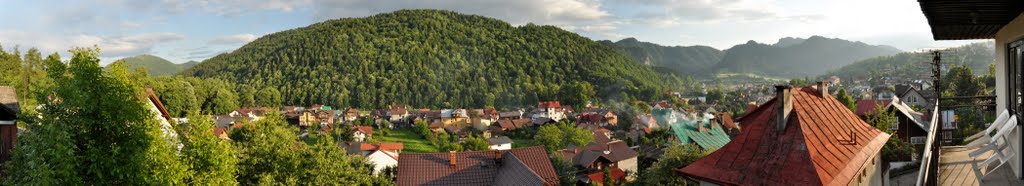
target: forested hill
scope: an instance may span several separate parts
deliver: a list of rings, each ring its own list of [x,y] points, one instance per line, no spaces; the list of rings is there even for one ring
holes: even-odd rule
[[[140,67],[144,67],[151,76],[164,76],[173,75],[185,69],[195,65],[194,63],[178,64],[173,63],[167,60],[160,57],[146,54],[143,54],[122,59],[129,67],[129,69],[133,70]]]
[[[931,71],[930,63],[933,56],[930,52],[906,52],[897,54],[872,58],[853,63],[834,70],[824,75],[822,78],[834,75],[839,77],[844,80],[857,80],[881,77],[891,77],[903,79],[930,79]],[[940,50],[943,65],[963,65],[972,69],[974,74],[984,74],[988,73],[989,65],[995,62],[995,50],[992,42],[980,42],[962,46]]]
[[[467,107],[523,105],[535,105],[537,100],[568,100],[595,93],[598,97],[613,99],[627,96],[645,99],[656,95],[670,83],[645,66],[632,62],[630,58],[611,47],[553,26],[541,26],[530,24],[516,27],[496,19],[441,10],[401,10],[362,18],[347,18],[327,21],[303,27],[266,35],[232,52],[219,55],[180,73],[191,76],[219,78],[259,88],[274,87],[281,91],[285,104],[304,105],[318,103],[366,108],[384,108],[387,104],[402,103],[417,107]]]
[[[879,56],[892,55],[901,51],[890,46],[878,45],[869,45],[864,43],[816,36],[805,39],[797,38],[783,38],[777,43],[772,45],[759,43],[752,41],[736,46],[724,51],[724,55],[715,68],[717,72],[740,73],[752,73],[771,76],[792,77],[817,76],[823,74],[829,70],[841,67],[857,61]]]
[[[664,46],[652,43],[639,41],[634,38],[627,38],[616,42],[606,41],[601,41],[606,44],[614,46],[626,53],[636,61],[651,66],[668,68],[680,73],[691,74],[705,74],[720,61],[724,53],[720,50],[706,46]]]

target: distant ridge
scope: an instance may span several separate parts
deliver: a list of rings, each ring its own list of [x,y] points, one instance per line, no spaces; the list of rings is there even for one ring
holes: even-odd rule
[[[168,76],[173,75],[187,68],[198,64],[198,62],[192,61],[182,64],[176,64],[157,56],[146,54],[139,55],[125,58],[121,59],[129,66],[129,69],[133,70],[139,67],[145,67],[150,76]]]

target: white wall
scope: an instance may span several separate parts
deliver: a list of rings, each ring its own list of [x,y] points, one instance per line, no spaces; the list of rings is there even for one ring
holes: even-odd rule
[[[617,162],[617,167],[622,170],[625,171],[633,173],[637,173],[637,160],[636,156],[631,158],[627,159]]]
[[[492,150],[510,150],[512,146],[511,143],[505,143],[507,144],[494,145],[490,145],[489,149],[490,148]]]
[[[397,160],[388,155],[381,151],[375,151],[375,152],[366,156],[366,160],[374,164],[374,173],[377,174],[381,172],[384,168],[391,166],[397,166]]]
[[[1006,73],[1005,67],[1007,60],[1007,44],[1024,38],[1024,15],[1020,15],[1005,26],[996,34],[995,45],[997,59],[996,60],[996,85],[997,104],[998,108],[1006,108],[1007,106],[1005,102],[1006,98]],[[1018,178],[1022,178],[1020,163],[1021,165],[1021,155],[1017,154],[1010,163],[1011,167]],[[1021,149],[1020,139],[1021,137],[1021,127],[1019,127],[1010,135],[1013,140],[1013,145],[1015,149]]]

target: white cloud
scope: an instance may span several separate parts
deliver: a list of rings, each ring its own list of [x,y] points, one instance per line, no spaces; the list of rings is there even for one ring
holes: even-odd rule
[[[236,34],[238,35],[233,35],[225,36],[213,39],[207,42],[208,44],[223,45],[234,44],[247,43],[252,41],[258,38],[258,36],[251,34]]]
[[[66,51],[72,47],[88,47],[97,46],[101,48],[100,57],[117,57],[137,55],[151,52],[154,47],[160,44],[186,39],[183,35],[174,33],[145,33],[127,36],[111,37],[83,34],[66,35],[56,34],[46,34],[13,30],[0,31],[0,40],[23,47],[33,47],[52,52],[59,51]]]

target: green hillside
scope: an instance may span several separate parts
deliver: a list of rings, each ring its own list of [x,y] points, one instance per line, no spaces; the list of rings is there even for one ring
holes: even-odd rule
[[[634,38],[628,38],[615,42],[601,41],[605,43],[619,48],[636,61],[649,66],[668,68],[680,73],[689,74],[706,74],[710,68],[714,67],[722,58],[723,52],[717,49],[706,46],[664,46],[652,43],[639,41]]]
[[[195,63],[191,64],[176,64],[169,61],[165,59],[155,56],[146,54],[143,54],[122,59],[129,67],[129,68],[133,70],[139,67],[144,67],[148,72],[150,76],[168,76],[173,75],[187,68],[195,65]]]
[[[433,10],[401,10],[362,18],[350,18],[331,20],[263,36],[230,53],[221,54],[180,73],[189,76],[220,78],[256,88],[273,87],[281,91],[285,104],[304,105],[316,103],[367,108],[384,108],[387,104],[404,103],[416,107],[467,107],[523,105],[535,105],[537,100],[563,100],[582,99],[588,94],[610,100],[627,96],[646,99],[659,95],[660,91],[679,82],[669,81],[645,66],[638,64],[614,48],[553,26],[542,26],[531,24],[517,27],[496,19],[447,11]]]
[[[730,73],[753,73],[762,75],[784,77],[794,77],[815,76],[823,74],[829,70],[841,67],[857,61],[879,56],[892,55],[901,51],[890,46],[869,45],[864,43],[817,36],[813,36],[807,39],[793,38],[782,38],[778,43],[771,45],[750,41],[744,44],[738,45],[724,51],[724,55],[715,68],[715,72]]]
[[[933,55],[929,52],[905,52],[897,54],[872,58],[856,62],[831,71],[832,72],[826,73],[824,77],[835,75],[845,80],[850,79],[868,79],[872,77],[880,77],[884,76],[893,77],[904,79],[929,79],[931,74],[931,68],[930,63]],[[962,46],[940,50],[942,54],[942,63],[947,66],[950,65],[964,65],[972,69],[975,74],[984,74],[988,72],[988,65],[994,63],[995,59],[995,53],[992,42],[980,42]]]

